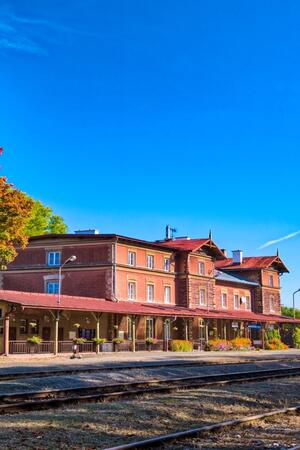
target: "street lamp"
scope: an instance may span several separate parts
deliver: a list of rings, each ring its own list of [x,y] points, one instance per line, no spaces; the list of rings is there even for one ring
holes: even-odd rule
[[[294,292],[293,293],[293,315],[294,319],[296,318],[295,303],[295,294],[299,292],[300,292],[300,288]]]
[[[67,259],[65,260],[63,264],[60,265],[59,270],[59,274],[58,293],[58,297],[57,304],[60,305],[61,301],[61,294],[62,276],[62,269],[66,264],[70,262],[74,262],[77,258],[74,254]]]

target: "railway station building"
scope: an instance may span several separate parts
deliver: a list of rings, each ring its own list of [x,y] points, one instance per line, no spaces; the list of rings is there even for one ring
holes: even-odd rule
[[[93,337],[106,338],[103,351],[111,351],[113,347],[112,340],[117,337],[124,341],[118,349],[136,351],[146,349],[146,338],[153,338],[153,349],[167,350],[171,339],[185,339],[193,341],[194,350],[203,350],[210,339],[217,338],[232,339],[237,336],[251,338],[255,346],[264,347],[264,330],[269,327],[300,323],[300,321],[281,315],[280,277],[289,271],[278,254],[264,257],[244,257],[242,250],[233,251],[231,257],[216,245],[211,236],[199,239],[184,237],[172,239],[168,234],[165,240],[152,242],[113,234],[101,234],[90,231],[72,234],[35,236],[31,238],[26,250],[20,250],[18,256],[0,276],[0,353],[9,354],[28,353],[27,337],[37,335],[43,339],[38,351],[45,353],[71,352],[72,342],[75,337],[86,338],[81,351],[94,351]]]

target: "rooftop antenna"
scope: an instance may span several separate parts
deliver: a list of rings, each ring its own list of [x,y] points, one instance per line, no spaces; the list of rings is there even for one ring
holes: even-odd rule
[[[210,228],[209,233],[209,239],[212,240],[212,231]]]
[[[276,254],[278,258],[279,256],[279,249],[277,247],[277,253]]]
[[[166,240],[169,240],[174,239],[174,235],[177,231],[177,229],[173,227],[170,226],[172,225],[167,225],[166,228]]]

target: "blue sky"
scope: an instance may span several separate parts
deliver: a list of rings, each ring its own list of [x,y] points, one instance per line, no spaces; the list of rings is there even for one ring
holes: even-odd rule
[[[88,227],[148,239],[163,238],[165,224],[170,223],[178,228],[178,234],[204,238],[211,227],[217,245],[229,249],[242,248],[246,255],[275,254],[277,246],[291,273],[283,278],[283,301],[290,305],[292,291],[300,286],[300,270],[298,259],[300,235],[259,250],[264,243],[300,230],[299,190],[300,94],[300,5],[298,1],[225,1],[93,0],[12,0],[0,2],[0,79],[1,85],[0,144],[6,149],[1,164],[5,175],[21,189],[53,207],[56,213],[63,215],[71,230]]]

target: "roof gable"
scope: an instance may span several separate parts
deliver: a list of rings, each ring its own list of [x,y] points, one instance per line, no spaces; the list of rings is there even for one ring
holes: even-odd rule
[[[161,245],[162,245],[171,249],[184,251],[191,252],[195,252],[199,250],[205,251],[209,253],[217,259],[222,260],[226,258],[224,254],[213,241],[209,238],[193,239],[186,238],[184,239],[178,239],[162,241],[155,241]]]
[[[282,273],[285,272],[289,272],[288,268],[285,265],[279,256],[259,256],[257,257],[244,257],[242,264],[234,263],[232,258],[227,258],[226,261],[221,261],[216,264],[217,268],[227,270],[248,270],[267,269],[272,267],[276,270]]]

